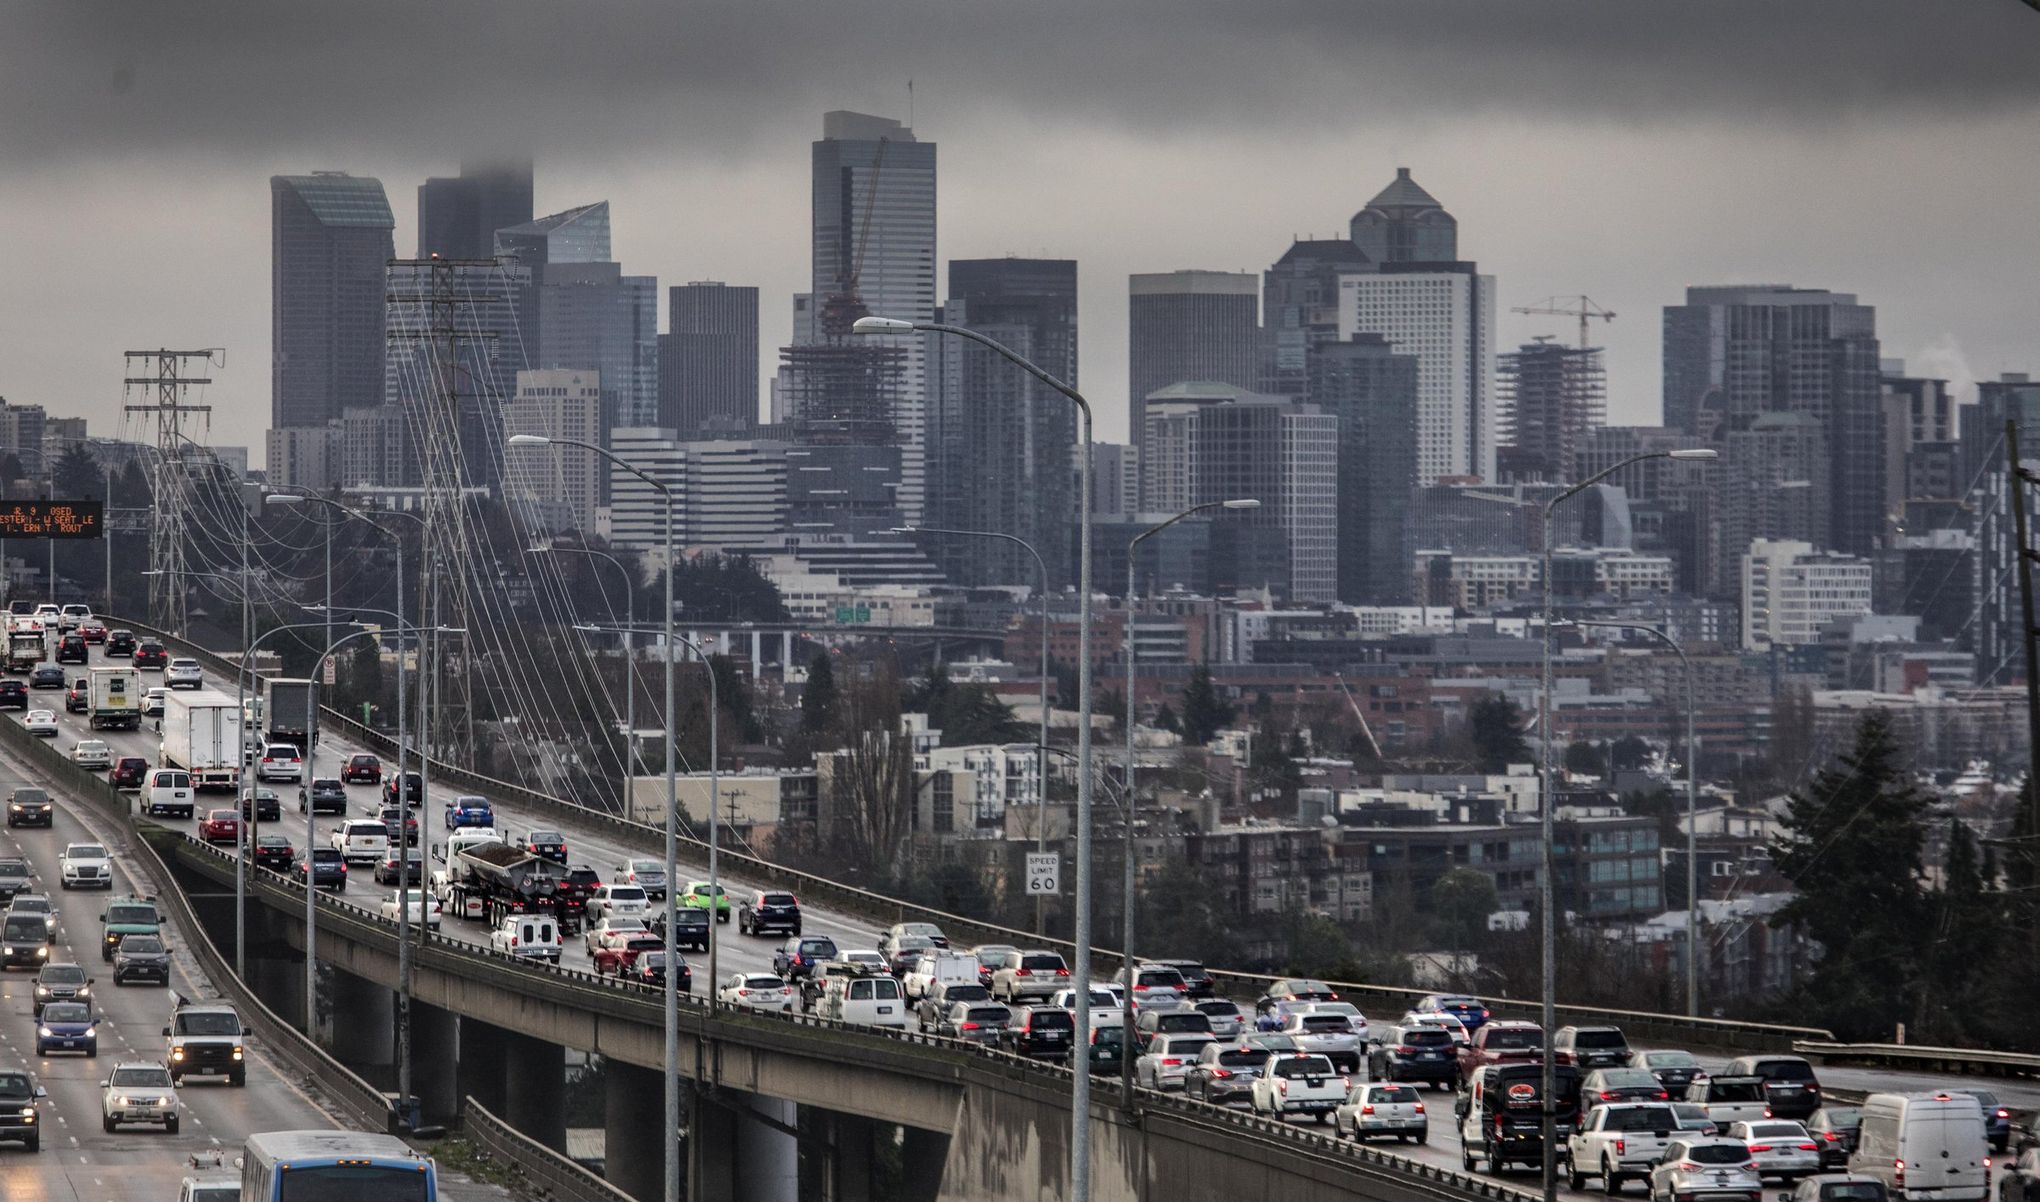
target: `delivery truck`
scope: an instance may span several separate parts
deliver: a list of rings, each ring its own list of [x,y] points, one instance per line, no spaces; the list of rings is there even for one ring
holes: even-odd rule
[[[138,730],[141,722],[141,708],[145,692],[138,669],[126,666],[91,667],[89,674],[87,710],[90,729]]]
[[[241,710],[236,698],[210,689],[184,693],[170,693],[165,697],[162,727],[161,763],[185,770],[191,774],[194,790],[238,792],[240,782]]]
[[[276,677],[263,680],[262,712],[266,741],[294,744],[302,752],[308,752],[317,729],[318,713],[318,691],[315,682],[308,679]]]

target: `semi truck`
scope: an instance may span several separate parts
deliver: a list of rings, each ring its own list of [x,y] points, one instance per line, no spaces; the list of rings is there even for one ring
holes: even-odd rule
[[[318,714],[318,691],[315,682],[301,678],[266,678],[263,683],[261,714],[265,723],[264,731],[267,741],[293,744],[303,752],[309,751],[317,730]]]
[[[204,690],[188,693],[170,693],[165,697],[162,724],[161,762],[167,766],[185,769],[191,774],[194,790],[237,792],[240,784],[242,735],[240,721],[241,709],[235,698],[214,690]]]
[[[141,708],[145,692],[138,669],[125,666],[91,667],[89,674],[87,711],[90,729],[138,730],[141,723]]]
[[[556,913],[567,870],[552,862],[502,842],[485,842],[461,848],[448,858],[448,906],[461,918],[479,918],[494,927],[505,916],[533,912]]]

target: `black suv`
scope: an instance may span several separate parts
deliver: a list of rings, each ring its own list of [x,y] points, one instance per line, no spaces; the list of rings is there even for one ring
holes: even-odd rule
[[[125,629],[117,629],[109,632],[105,644],[105,656],[110,657],[131,657],[136,654],[137,640],[133,632]]]
[[[0,709],[18,709],[25,710],[29,708],[29,695],[24,681],[13,679],[0,680]]]
[[[153,640],[140,642],[134,652],[134,664],[139,669],[163,670],[167,667],[169,656],[163,644]]]
[[[1621,1029],[1609,1026],[1565,1026],[1556,1031],[1551,1044],[1556,1063],[1573,1065],[1585,1070],[1626,1066],[1632,1052]]]
[[[399,805],[400,795],[403,804],[413,807],[420,806],[425,785],[419,772],[405,772],[400,775],[392,774],[384,780],[382,792],[383,805]]]
[[[1174,969],[1182,978],[1186,986],[1184,997],[1188,1000],[1214,999],[1217,995],[1216,985],[1208,970],[1199,961],[1176,959],[1163,959],[1149,962],[1156,965]]]
[[[147,980],[167,986],[169,982],[170,951],[158,935],[135,935],[123,938],[113,953],[113,980],[116,986],[135,981]]]
[[[668,941],[674,947],[687,947],[706,952],[710,941],[710,922],[707,910],[683,906],[676,911],[676,925],[677,935]],[[662,910],[649,924],[649,928],[662,937],[666,937],[665,917]]]
[[[310,813],[346,813],[348,796],[344,785],[331,778],[314,778],[308,787],[300,790],[300,811],[304,812],[309,807]]]
[[[257,787],[250,793],[243,793],[241,804],[241,814],[244,820],[250,820],[258,823],[279,821],[281,817],[280,799],[272,789]]]
[[[772,933],[783,933],[799,936],[802,931],[802,917],[798,901],[793,894],[781,891],[756,891],[744,900],[739,907],[738,922],[740,933],[757,936]]]
[[[818,964],[834,958],[839,950],[834,940],[827,936],[790,938],[774,952],[773,972],[791,982],[810,975]]]
[[[337,892],[344,892],[347,881],[347,866],[339,848],[310,848],[309,857],[313,885],[320,888],[331,888]],[[295,865],[295,873],[301,881],[305,875],[306,859],[300,858]]]
[[[53,827],[53,801],[43,788],[24,786],[13,789],[9,795],[6,825],[10,827],[27,826]]]
[[[1068,1056],[1074,1036],[1074,1021],[1071,1012],[1050,1005],[1037,1005],[1016,1012],[1012,1022],[1003,1033],[1002,1043],[1007,1051],[1034,1058],[1062,1058]]]
[[[76,633],[67,633],[60,637],[55,653],[55,662],[59,664],[70,663],[85,664],[89,662],[89,648],[83,636]]]
[[[32,873],[27,860],[17,857],[0,858],[0,907],[4,907],[18,893],[32,891]]]
[[[20,1141],[31,1152],[39,1152],[41,1123],[37,1103],[48,1095],[46,1090],[35,1083],[31,1074],[22,1070],[0,1069],[0,1140]]]

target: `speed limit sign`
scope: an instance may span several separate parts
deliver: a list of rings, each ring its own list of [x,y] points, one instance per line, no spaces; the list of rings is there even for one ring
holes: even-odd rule
[[[1058,853],[1026,853],[1026,891],[1029,896],[1058,895],[1060,891],[1060,857]]]

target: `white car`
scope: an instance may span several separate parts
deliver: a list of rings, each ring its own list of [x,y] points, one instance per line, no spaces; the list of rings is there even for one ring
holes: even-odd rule
[[[1090,993],[1089,1023],[1092,1030],[1108,1027],[1123,1027],[1125,1015],[1122,1002],[1110,991],[1103,988],[1093,988]],[[1073,1013],[1078,995],[1073,988],[1057,991],[1049,1000],[1050,1005]]]
[[[1744,1140],[1760,1177],[1776,1177],[1788,1183],[1821,1172],[1819,1146],[1801,1122],[1782,1120],[1733,1123],[1726,1133],[1728,1138]]]
[[[145,690],[141,710],[143,717],[160,717],[164,714],[166,690],[164,686],[150,686]]]
[[[201,688],[203,684],[203,672],[197,660],[189,658],[175,658],[168,661],[164,679],[167,688]]]
[[[48,629],[56,626],[61,620],[62,615],[60,607],[56,603],[50,602],[44,602],[38,604],[33,616]]]
[[[22,721],[24,728],[34,736],[54,738],[58,732],[56,715],[53,711],[45,709],[28,710]]]
[[[1462,1020],[1448,1013],[1439,1013],[1410,1011],[1405,1013],[1396,1025],[1403,1027],[1425,1027],[1446,1032],[1453,1040],[1456,1045],[1465,1046],[1471,1042]]]
[[[81,842],[68,844],[59,859],[60,883],[61,889],[86,888],[111,888],[113,883],[112,860],[107,850],[102,844]]]
[[[102,1092],[103,1129],[111,1134],[123,1123],[161,1124],[168,1135],[177,1135],[179,1128],[179,1105],[170,1070],[157,1062],[123,1062],[116,1065],[108,1078],[101,1082]]]
[[[605,937],[610,934],[627,931],[649,933],[646,921],[642,916],[620,916],[610,915],[590,924],[584,931],[584,948],[591,956],[602,944]]]
[[[1376,1135],[1387,1135],[1420,1144],[1428,1141],[1428,1120],[1425,1106],[1416,1087],[1397,1083],[1360,1083],[1351,1086],[1344,1102],[1333,1110],[1335,1132],[1362,1142]]]
[[[330,840],[330,845],[339,850],[346,862],[375,862],[389,853],[388,830],[380,820],[357,819],[344,821],[334,828]]]
[[[851,950],[840,950],[835,958],[836,962],[854,967],[860,972],[870,974],[882,974],[888,972],[889,967],[884,956],[875,950],[855,949]]]
[[[428,893],[408,890],[402,894],[394,895],[382,902],[379,909],[382,919],[394,923],[400,921],[404,901],[409,901],[409,922],[414,925],[422,924],[425,928],[435,930],[440,927],[444,907],[437,898]]]
[[[793,994],[787,983],[776,975],[738,972],[730,975],[718,993],[720,1003],[731,1007],[789,1011],[793,1008]]]
[[[73,748],[71,756],[75,764],[82,768],[105,770],[111,766],[111,748],[104,740],[80,740]]]
[[[643,916],[648,913],[649,899],[646,891],[641,886],[625,884],[612,884],[600,886],[586,904],[586,911],[592,917],[627,916]]]
[[[256,777],[258,781],[278,781],[299,784],[303,775],[303,763],[300,751],[295,745],[286,743],[271,743],[264,746],[261,757],[257,764]]]
[[[57,623],[61,632],[73,631],[85,622],[92,620],[93,615],[88,605],[73,603],[62,605]]]

